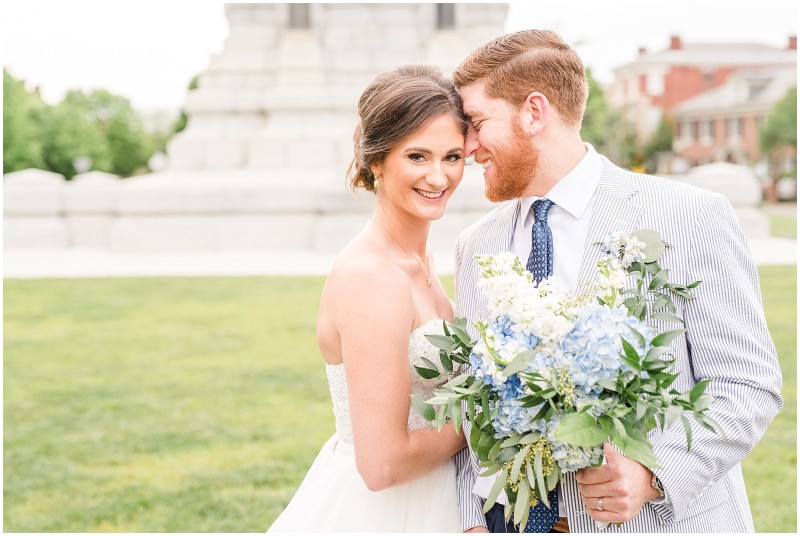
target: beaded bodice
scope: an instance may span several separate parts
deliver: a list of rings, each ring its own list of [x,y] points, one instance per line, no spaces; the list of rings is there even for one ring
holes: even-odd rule
[[[425,357],[435,363],[439,363],[438,355],[440,351],[424,337],[428,334],[443,334],[442,319],[434,319],[412,331],[409,338],[408,354],[411,382],[411,394],[419,394],[425,401],[433,396],[433,390],[443,382],[439,377],[429,380],[423,378],[414,370],[414,365],[425,367],[421,357]],[[340,441],[349,442],[353,440],[348,401],[347,382],[344,365],[340,364],[335,365],[327,364],[326,369],[333,405],[336,427],[336,431]],[[412,405],[409,413],[408,422],[408,429],[417,429],[430,426]]]

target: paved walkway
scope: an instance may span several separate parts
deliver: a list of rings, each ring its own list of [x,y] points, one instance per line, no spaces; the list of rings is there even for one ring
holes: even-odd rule
[[[47,278],[157,276],[242,276],[265,275],[326,275],[335,257],[331,255],[322,255],[304,251],[275,253],[236,251],[194,252],[180,253],[115,253],[103,250],[56,249],[50,250],[13,250],[4,252],[3,271],[5,278]],[[789,265],[797,263],[797,240],[784,238],[765,238],[751,241],[750,246],[757,263],[761,265]],[[439,275],[451,274],[453,270],[452,252],[439,252],[434,255]]]

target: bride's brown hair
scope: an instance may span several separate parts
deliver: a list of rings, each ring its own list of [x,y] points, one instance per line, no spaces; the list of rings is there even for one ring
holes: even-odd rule
[[[354,135],[354,157],[348,168],[347,175],[351,189],[363,188],[375,192],[375,177],[370,167],[382,162],[393,147],[402,140],[420,130],[433,120],[443,115],[449,115],[459,123],[462,133],[466,134],[467,124],[462,109],[462,102],[451,80],[447,79],[437,67],[424,65],[406,65],[389,72],[378,75],[363,92],[358,103],[359,122]]]

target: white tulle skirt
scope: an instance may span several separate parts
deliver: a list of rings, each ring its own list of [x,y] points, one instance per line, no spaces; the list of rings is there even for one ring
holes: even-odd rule
[[[326,442],[291,501],[267,532],[462,532],[457,501],[455,467],[452,459],[433,470],[409,482],[378,492],[372,492],[366,486],[356,468],[352,444],[340,442],[335,435]]]

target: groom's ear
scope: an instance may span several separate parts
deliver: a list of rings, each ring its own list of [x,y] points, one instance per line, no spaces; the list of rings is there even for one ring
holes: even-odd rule
[[[522,108],[522,121],[523,127],[527,127],[531,137],[537,136],[543,129],[547,121],[550,106],[547,97],[541,93],[537,92],[532,92],[527,97]]]

